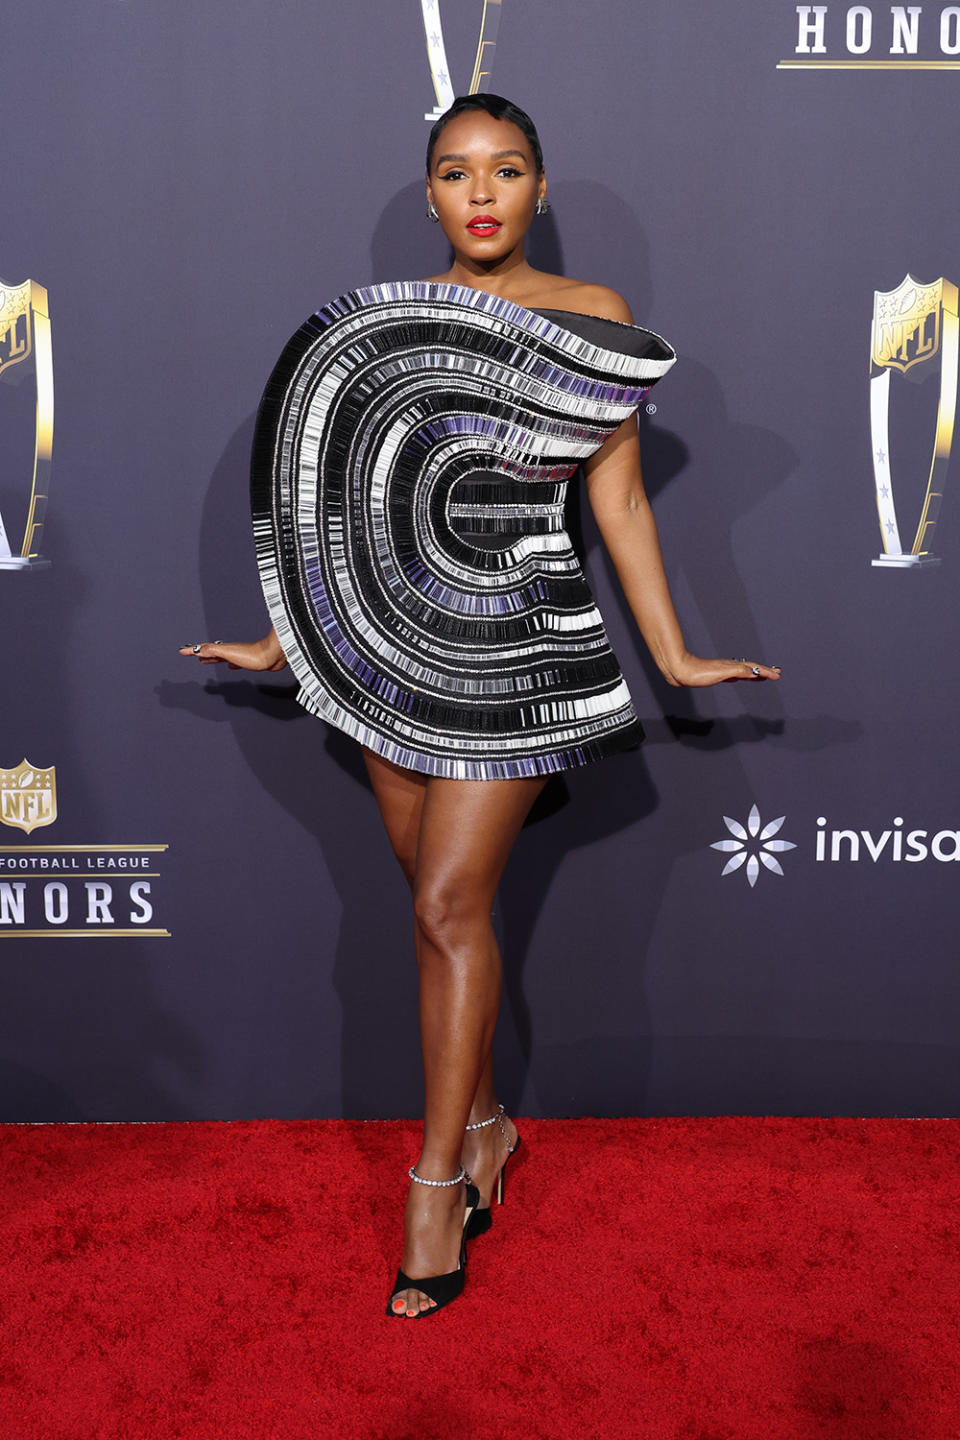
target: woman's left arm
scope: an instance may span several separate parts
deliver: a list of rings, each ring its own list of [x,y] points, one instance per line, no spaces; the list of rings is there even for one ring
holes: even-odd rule
[[[722,681],[780,679],[780,669],[749,661],[722,659],[705,659],[691,654],[686,647],[668,587],[655,520],[643,486],[636,414],[629,416],[584,465],[591,508],[631,610],[653,658],[669,684],[676,686],[708,686]]]

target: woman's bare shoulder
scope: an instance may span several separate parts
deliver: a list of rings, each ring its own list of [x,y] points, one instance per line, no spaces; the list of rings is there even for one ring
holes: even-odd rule
[[[530,308],[553,308],[620,321],[624,323],[633,323],[633,317],[629,305],[617,291],[607,286],[539,272],[536,296],[523,301]]]
[[[567,277],[536,270],[534,282],[524,294],[509,297],[528,309],[554,309],[614,320],[629,324],[633,323],[633,315],[625,299],[609,286],[581,281]],[[423,283],[450,283],[448,274],[428,277]]]

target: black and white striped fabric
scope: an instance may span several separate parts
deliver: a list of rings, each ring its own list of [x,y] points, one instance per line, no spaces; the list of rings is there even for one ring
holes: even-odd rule
[[[476,780],[549,774],[637,745],[643,736],[625,681],[562,520],[567,481],[675,361],[674,350],[661,338],[639,327],[562,311],[535,312],[476,289],[428,282],[406,282],[360,289],[332,301],[308,320],[288,343],[267,385],[256,423],[251,488],[257,556],[267,606],[307,708],[400,766],[438,776]]]

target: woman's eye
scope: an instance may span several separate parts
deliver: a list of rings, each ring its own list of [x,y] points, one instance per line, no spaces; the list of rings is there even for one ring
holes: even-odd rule
[[[465,177],[465,172],[460,169],[453,169],[446,172],[439,177],[441,181],[450,181],[459,180]],[[509,166],[505,166],[496,171],[497,175],[509,178],[518,178],[522,173],[515,167]]]

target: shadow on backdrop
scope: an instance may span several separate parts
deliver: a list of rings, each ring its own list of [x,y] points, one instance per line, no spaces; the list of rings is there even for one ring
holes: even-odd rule
[[[162,959],[155,947],[165,942],[101,937],[19,939],[11,933],[0,945],[0,957],[5,963],[0,1045],[0,1123],[27,1123],[188,1118],[182,1101],[161,1078],[164,1069],[180,1074],[201,1064],[197,1037],[159,1006],[150,981],[150,961]],[[3,829],[4,844],[101,844],[106,836],[103,812],[88,778],[92,770],[75,728],[73,696],[84,674],[77,622],[91,602],[86,572],[73,559],[68,532],[52,502],[42,551],[52,561],[48,570],[0,573],[0,613],[4,622],[4,660],[8,681],[3,694],[1,767],[13,767],[23,760],[57,770],[58,812],[55,832]],[[36,905],[42,878],[27,879],[26,903]],[[104,714],[109,714],[110,696],[103,696]],[[121,667],[116,684],[125,684]]]

